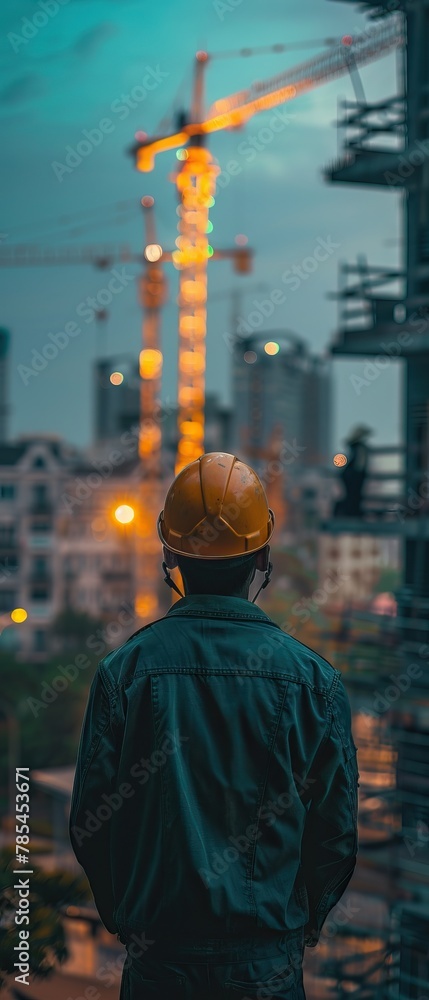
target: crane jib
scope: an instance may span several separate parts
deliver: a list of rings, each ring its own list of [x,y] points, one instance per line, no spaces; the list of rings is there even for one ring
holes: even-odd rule
[[[265,81],[258,81],[249,88],[215,102],[208,114],[209,119],[222,111],[226,113],[257,101],[260,97],[267,96],[288,86],[300,89],[309,87],[340,74],[348,72],[350,65],[362,64],[394,48],[404,44],[405,38],[402,20],[392,16],[387,22],[368,32],[361,33],[348,41],[341,40],[318,56],[304,62]],[[343,36],[347,39],[351,36]]]

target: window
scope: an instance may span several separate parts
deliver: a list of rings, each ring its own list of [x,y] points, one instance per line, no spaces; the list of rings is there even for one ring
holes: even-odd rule
[[[34,652],[46,652],[46,634],[45,630],[41,629],[36,629],[33,636]]]
[[[42,575],[47,573],[47,562],[46,558],[42,556],[38,556],[33,559],[33,573]]]
[[[50,581],[50,562],[45,556],[37,556],[33,558],[31,568],[31,581],[35,589],[45,588]]]
[[[8,525],[0,525],[0,546],[14,545],[15,541],[15,530],[14,526]]]
[[[45,458],[44,460],[43,456],[39,455],[34,459],[33,464],[33,468],[45,468],[46,463],[45,462]]]
[[[0,500],[13,500],[15,496],[15,488],[14,484],[2,483],[4,484],[0,484]]]
[[[38,586],[34,586],[31,590],[30,595],[32,601],[45,601],[49,600],[50,595],[49,591],[47,587]]]
[[[15,608],[16,604],[16,595],[15,591],[5,590],[0,590],[0,612],[10,612]]]
[[[47,500],[47,488],[46,484],[34,484],[32,488],[33,498],[34,503],[45,503]]]
[[[41,522],[34,521],[31,525],[30,532],[37,533],[46,533],[52,531],[52,523],[47,521],[39,521]]]

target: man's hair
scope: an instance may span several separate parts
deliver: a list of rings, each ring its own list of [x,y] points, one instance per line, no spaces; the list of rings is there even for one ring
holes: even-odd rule
[[[197,559],[179,555],[177,557],[178,566],[187,589],[191,593],[229,595],[247,590],[250,584],[255,566],[256,554],[252,553],[241,556],[225,559]]]

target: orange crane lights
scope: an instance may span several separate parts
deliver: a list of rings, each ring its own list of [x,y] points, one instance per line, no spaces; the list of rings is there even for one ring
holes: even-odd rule
[[[141,201],[145,216],[145,231],[146,247],[144,253],[146,269],[140,280],[140,300],[144,310],[142,334],[143,345],[139,355],[139,372],[141,377],[140,396],[140,417],[139,456],[145,460],[145,471],[149,477],[158,478],[160,472],[161,430],[155,417],[156,411],[156,403],[160,390],[163,358],[159,346],[160,311],[166,300],[167,294],[167,284],[160,262],[162,258],[162,249],[156,242],[153,212],[154,200],[151,196],[144,196]],[[155,253],[154,247],[159,248],[159,253]]]
[[[176,473],[204,452],[205,350],[207,291],[207,276],[206,265],[212,249],[209,245],[207,236],[209,208],[213,198],[216,175],[219,171],[207,150],[199,147],[190,147],[176,180],[181,199],[178,228],[179,236],[176,241],[178,248],[172,255],[174,265],[180,271],[179,292],[179,349],[178,422],[179,436]]]
[[[247,89],[216,101],[205,117],[203,111],[203,72],[210,58],[205,51],[196,54],[194,89],[189,121],[173,134],[137,141],[133,149],[137,169],[145,173],[153,169],[155,154],[182,146],[177,156],[182,165],[175,178],[180,202],[177,247],[171,258],[180,272],[179,313],[179,439],[176,472],[204,451],[204,417],[206,309],[207,295],[207,260],[217,254],[209,247],[207,237],[208,210],[214,199],[217,167],[204,145],[206,136],[215,131],[242,126],[254,114],[281,104],[322,83],[346,73],[404,43],[404,36],[401,16],[392,15],[372,30],[355,36],[345,35],[318,56]]]
[[[146,266],[139,283],[140,301],[144,311],[142,330],[142,347],[139,356],[140,392],[139,454],[141,461],[141,478],[139,486],[139,515],[136,521],[136,581],[135,612],[141,620],[146,621],[158,613],[158,600],[156,586],[159,556],[159,544],[156,527],[156,520],[161,504],[162,477],[161,458],[162,437],[160,424],[157,418],[163,360],[160,344],[160,324],[161,310],[167,298],[167,284],[162,265],[163,255],[162,247],[156,242],[154,214],[154,198],[145,195],[141,200],[145,224],[145,248],[143,254]]]

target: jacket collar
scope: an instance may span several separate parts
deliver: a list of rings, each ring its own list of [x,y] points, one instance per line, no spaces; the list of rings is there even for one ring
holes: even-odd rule
[[[167,613],[168,616],[177,615],[216,616],[214,617],[257,619],[271,622],[269,616],[260,608],[246,599],[222,595],[191,594],[182,598],[173,604]]]

